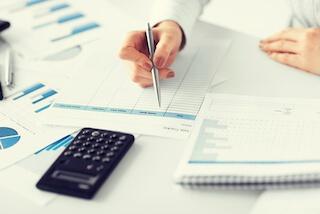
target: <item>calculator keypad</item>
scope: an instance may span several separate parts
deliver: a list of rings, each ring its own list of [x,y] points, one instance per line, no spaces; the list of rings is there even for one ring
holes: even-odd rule
[[[91,198],[106,178],[110,175],[112,171],[134,142],[134,137],[129,134],[104,130],[88,128],[84,128],[80,132],[74,139],[72,143],[68,146],[40,180],[37,185],[38,188],[55,192],[86,198]],[[70,185],[70,181],[74,182],[74,185]],[[61,189],[64,184],[66,189]],[[86,186],[86,190],[82,190],[84,186]]]

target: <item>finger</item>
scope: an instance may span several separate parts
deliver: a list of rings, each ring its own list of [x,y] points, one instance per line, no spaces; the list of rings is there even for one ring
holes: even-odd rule
[[[283,64],[289,65],[289,66],[297,68],[302,69],[302,61],[300,56],[296,54],[284,53],[280,53],[274,52],[268,55],[274,60]]]
[[[168,68],[163,68],[165,69],[159,69],[159,74],[160,80],[163,80],[173,78],[175,76],[175,72]]]
[[[162,36],[161,36],[159,41],[156,47],[154,58],[155,65],[159,68],[163,68],[167,63],[167,61],[172,54],[174,53],[172,53],[176,48],[177,50],[177,43],[176,39],[172,36],[166,35]]]
[[[261,49],[266,52],[275,52],[292,53],[299,53],[300,51],[300,50],[299,46],[297,42],[294,42],[286,40],[280,40],[276,41],[268,43],[261,43],[260,46]]]
[[[178,51],[174,51],[176,52],[172,52],[172,53],[169,57],[164,67],[168,68],[169,67],[172,65],[175,60],[178,53]]]
[[[126,60],[128,60],[137,64],[147,70],[149,70],[152,68],[152,64],[148,57],[134,48],[135,47],[127,46],[123,46],[125,47],[121,48],[119,55],[121,59]]]
[[[268,43],[273,42],[279,40],[283,40],[296,41],[300,40],[303,35],[303,29],[297,28],[290,28],[285,30],[284,30],[269,37],[263,40],[262,39],[262,43]]]
[[[146,70],[145,70],[139,66],[134,64],[131,73],[131,79],[135,82],[139,82],[141,78],[147,80],[152,81],[152,73],[150,69],[150,71]],[[159,74],[160,80],[168,79],[174,77],[175,75],[175,74],[171,69],[165,68],[166,69],[162,69],[158,70]]]
[[[127,38],[126,38],[122,47],[120,50],[119,55],[120,58],[126,60],[131,61],[138,64],[148,70],[152,68],[152,64],[148,57],[145,53],[144,55],[145,45],[145,35],[143,31],[136,31],[128,34]]]
[[[152,80],[143,78],[144,77],[139,77],[137,78],[136,78],[134,82],[140,86],[140,87],[144,88],[152,86],[153,84]]]

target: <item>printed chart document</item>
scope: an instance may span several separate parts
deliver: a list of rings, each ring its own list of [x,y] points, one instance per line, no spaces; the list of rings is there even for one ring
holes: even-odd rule
[[[43,59],[69,49],[77,48],[80,52],[84,46],[105,37],[112,37],[112,31],[118,32],[117,31],[117,26],[110,25],[114,20],[121,20],[122,14],[114,7],[109,3],[101,4],[101,0],[93,0],[89,2],[85,0],[36,0],[38,1],[28,0],[15,1],[9,0],[3,0],[3,5],[0,9],[0,17],[11,22],[11,28],[3,34],[3,38],[10,43],[14,50],[24,57],[31,59]],[[112,30],[108,26],[113,26]],[[103,17],[101,12],[104,11]]]
[[[117,61],[114,56],[109,58],[104,55],[95,54],[78,74],[72,78],[72,83],[67,86],[51,108],[46,119],[48,124],[81,127],[87,126],[118,130],[142,134],[179,138],[188,138],[195,119],[202,104],[205,95],[213,79],[221,61],[227,51],[230,44],[230,40],[210,40],[207,45],[189,49],[178,56],[177,60],[172,69],[176,71],[176,76],[172,79],[160,82],[162,103],[160,108],[158,107],[153,88],[142,89],[129,79],[128,68],[126,64],[122,61]]]
[[[218,183],[231,183],[235,184],[244,182],[263,185],[269,182],[296,182],[313,180],[317,181],[320,176],[320,160],[318,152],[320,148],[319,142],[320,138],[320,100],[312,99],[277,98],[242,96],[242,95],[208,94],[202,107],[192,136],[190,141],[190,145],[175,175],[175,179],[177,183],[191,182],[189,178],[199,178],[201,182]]]
[[[29,105],[27,103],[31,97],[27,95],[33,90],[40,87],[46,87],[40,83],[20,92],[10,100],[2,101],[0,105],[1,109],[0,110],[0,169],[4,168],[30,155],[36,151],[59,137],[65,131],[58,129],[48,128],[40,124],[36,114],[39,114],[47,108],[48,103],[38,104],[55,92],[51,89],[46,89],[46,91],[42,91],[41,94],[35,95]]]
[[[48,168],[56,159],[65,148],[70,144],[74,137],[74,135],[68,135],[40,149],[31,156],[4,170],[0,171],[0,177],[1,181],[0,186],[16,193],[24,197],[38,205],[43,206],[57,197],[58,195],[38,190],[35,186],[38,181]],[[21,179],[21,175],[25,176]]]

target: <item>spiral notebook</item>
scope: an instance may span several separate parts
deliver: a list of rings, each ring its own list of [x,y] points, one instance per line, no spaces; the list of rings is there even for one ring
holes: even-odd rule
[[[207,94],[197,119],[194,131],[190,139],[189,145],[174,175],[175,182],[182,185],[193,186],[208,186],[222,188],[241,188],[258,189],[279,188],[297,186],[312,186],[320,184],[320,100],[312,99],[276,98],[221,94]]]

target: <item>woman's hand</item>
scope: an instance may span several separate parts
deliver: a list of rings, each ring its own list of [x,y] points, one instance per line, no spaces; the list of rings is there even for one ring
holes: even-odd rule
[[[156,44],[156,48],[154,58],[154,62],[159,71],[160,79],[168,79],[174,77],[175,73],[169,67],[174,61],[180,49],[182,41],[183,35],[182,31],[180,27],[176,22],[172,21],[163,21],[154,28],[153,29],[153,34]],[[134,31],[129,33],[120,51],[119,55],[121,59],[128,60],[131,66],[130,73],[132,81],[136,83],[142,87],[147,87],[152,86],[152,76],[151,72],[152,64],[150,60],[147,45],[145,31]]]
[[[299,29],[295,28],[290,28],[261,41],[260,48],[268,54],[274,60],[287,65],[307,71],[315,74],[320,75],[320,28],[303,28]]]

